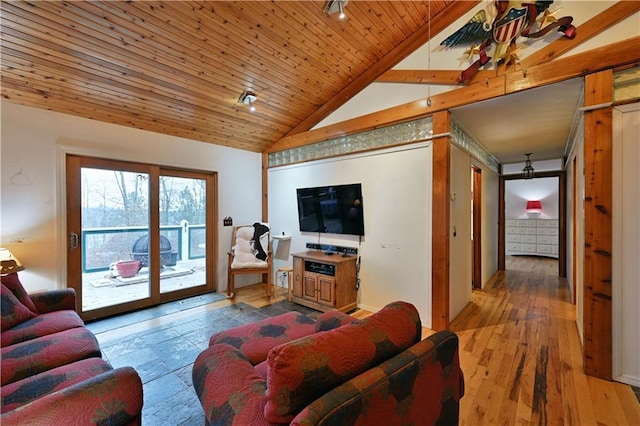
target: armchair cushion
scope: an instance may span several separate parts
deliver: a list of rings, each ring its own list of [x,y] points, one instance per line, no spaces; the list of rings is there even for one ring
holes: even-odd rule
[[[0,277],[1,283],[7,287],[16,297],[19,301],[31,311],[35,314],[39,314],[39,312],[26,290],[23,286],[20,281],[17,273],[13,273]]]
[[[268,262],[257,257],[258,251],[256,248],[256,241],[252,240],[254,239],[255,230],[253,226],[245,226],[237,228],[235,236],[235,244],[232,248],[233,254],[233,258],[231,266],[232,269],[251,268],[259,268],[268,266]],[[268,247],[269,232],[266,232],[260,236],[259,243],[264,247]]]
[[[32,311],[19,301],[12,291],[3,284],[1,286],[0,306],[1,314],[1,328],[2,332],[20,324],[34,317],[35,315]]]
[[[362,320],[331,330],[310,335],[276,347],[270,351],[268,357],[266,402],[264,414],[268,421],[276,423],[288,423],[306,406],[327,392],[359,374],[407,349],[419,341],[421,336],[421,326],[418,312],[412,305],[402,302],[395,302],[387,306],[375,314]]]

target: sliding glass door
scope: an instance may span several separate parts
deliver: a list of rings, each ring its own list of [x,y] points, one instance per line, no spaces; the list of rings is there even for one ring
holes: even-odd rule
[[[214,269],[215,178],[214,174],[167,169],[151,165],[131,163],[68,155],[67,159],[68,255],[68,283],[77,291],[80,312],[84,319],[94,319],[214,290]]]

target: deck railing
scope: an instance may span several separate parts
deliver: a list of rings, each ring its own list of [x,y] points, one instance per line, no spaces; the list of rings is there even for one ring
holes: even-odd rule
[[[81,238],[82,256],[82,273],[88,273],[108,270],[113,262],[132,259],[132,247],[139,238],[149,234],[149,228],[144,226],[130,226],[122,227],[86,228],[82,230]],[[179,225],[168,225],[160,227],[160,233],[170,241],[172,250],[177,252],[177,260],[191,260],[205,257],[206,237],[206,225],[191,225],[184,219]]]

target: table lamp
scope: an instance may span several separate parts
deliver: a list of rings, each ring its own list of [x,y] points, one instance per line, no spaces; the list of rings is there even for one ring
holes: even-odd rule
[[[6,275],[20,271],[25,269],[19,260],[6,248],[0,248],[0,275]]]

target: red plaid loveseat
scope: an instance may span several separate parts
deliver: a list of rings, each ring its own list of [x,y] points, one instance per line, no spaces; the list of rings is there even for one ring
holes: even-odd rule
[[[142,396],[142,382],[134,369],[129,367],[114,369],[103,359],[95,336],[87,329],[75,310],[76,302],[74,289],[57,290],[28,295],[18,279],[17,272],[1,277],[2,287],[1,303],[2,329],[0,334],[1,406],[0,424],[5,425],[137,425],[141,424]]]
[[[315,324],[299,313],[290,313],[219,333],[211,338],[209,347],[199,355],[193,367],[193,383],[208,425],[265,425],[282,424],[305,425],[402,425],[458,424],[459,402],[464,392],[463,375],[459,365],[457,335],[443,330],[421,341],[421,322],[415,307],[405,302],[393,302],[372,316],[359,320],[338,312],[329,312],[321,315]]]

